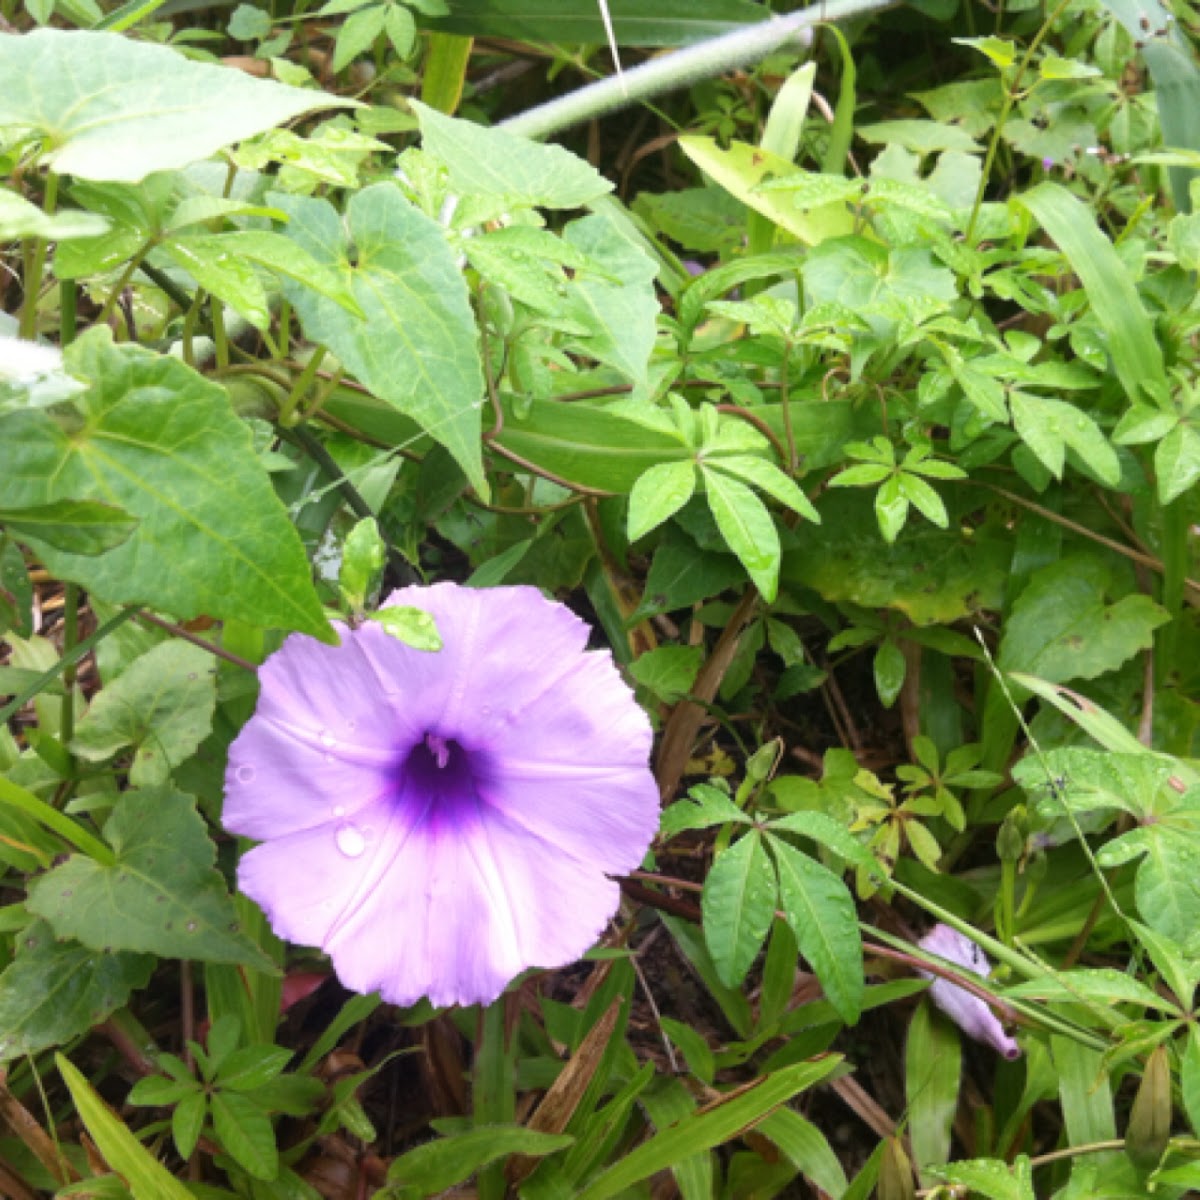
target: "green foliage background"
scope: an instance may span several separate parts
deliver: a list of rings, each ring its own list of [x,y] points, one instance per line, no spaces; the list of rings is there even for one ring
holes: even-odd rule
[[[0,295],[0,690],[0,1062],[0,1189],[17,1197],[424,1197],[469,1184],[480,1197],[777,1196],[1181,1197],[1200,1187],[1200,1043],[1192,1013],[1200,974],[1200,703],[1197,558],[1200,90],[1194,9],[1150,0],[879,3],[848,0],[799,16],[746,0],[408,0],[197,7],[162,0],[0,0]],[[655,721],[664,824],[648,870],[625,881],[620,938],[572,972],[523,980],[486,1012],[391,1011],[337,989],[317,952],[282,945],[230,883],[239,847],[219,831],[225,749],[254,709],[256,666],[293,630],[330,640],[330,615],[370,618],[381,589],[412,578],[535,584],[587,611]],[[1024,1058],[1001,1061],[931,1005],[922,969],[964,983],[1018,1033]],[[933,958],[915,942],[933,920],[963,931],[993,962],[991,976]],[[412,610],[391,610],[388,632],[435,652],[438,634]]]

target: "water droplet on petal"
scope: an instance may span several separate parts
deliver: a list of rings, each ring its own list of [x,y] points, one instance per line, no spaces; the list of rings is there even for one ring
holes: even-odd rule
[[[352,719],[346,721],[346,726],[348,730],[353,731],[357,729],[357,721]]]
[[[321,744],[327,748],[331,748],[337,745],[337,740],[328,730],[322,730],[319,736]]]
[[[345,814],[345,807],[341,805],[335,805],[332,810],[332,815],[336,818],[342,818]]]
[[[235,778],[238,783],[243,784],[250,784],[255,778],[256,774],[256,770],[254,766],[247,764],[236,767],[235,774]]]
[[[366,848],[366,840],[361,830],[352,823],[346,823],[338,827],[335,833],[335,843],[339,851],[348,858],[356,858],[362,855]]]

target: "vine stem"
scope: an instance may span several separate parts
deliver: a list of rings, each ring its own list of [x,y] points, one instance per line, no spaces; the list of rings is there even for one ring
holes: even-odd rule
[[[26,340],[36,340],[38,303],[41,292],[48,240],[40,237],[34,239],[32,253],[29,258],[28,269],[25,274],[25,287],[19,323],[19,336]],[[44,202],[44,209],[47,215],[54,215],[57,207],[58,175],[51,170],[47,175]]]
[[[964,237],[965,245],[974,246],[974,235],[986,190],[1005,124],[1019,96],[1020,83],[1031,63],[1035,54],[1057,20],[1071,1],[1061,0],[1058,5],[1038,30],[1017,67],[1011,82],[1007,87],[986,154],[974,203]]]
[[[180,625],[163,619],[147,611],[139,611],[138,620],[159,628],[199,648],[244,670],[254,673],[258,670],[257,665],[227,650],[223,647],[200,637]]]
[[[1161,560],[1096,532],[1006,488],[979,480],[968,479],[962,481],[965,485],[984,488],[1020,506],[1046,520],[1069,530],[1078,535],[1089,539],[1159,574],[1165,574],[1166,568]],[[1181,586],[1200,597],[1200,581],[1189,578],[1182,578]]]
[[[41,674],[0,710],[0,724],[4,723],[71,665],[77,663],[90,652],[92,648],[122,624],[138,614],[139,608],[129,607],[118,613],[88,637],[79,641],[53,665]]]
[[[60,713],[60,733],[61,743],[73,765],[73,758],[69,746],[74,737],[75,720],[74,693],[77,663],[69,660],[63,672],[63,694]],[[69,582],[65,587],[63,622],[63,642],[64,656],[68,656],[78,640],[79,586]]]
[[[809,40],[814,26],[855,18],[893,6],[896,0],[830,0],[795,13],[755,24],[657,58],[529,110],[500,123],[509,133],[540,140],[592,119],[646,101],[652,97],[753,64],[790,43]]]
[[[296,415],[300,403],[314,383],[319,368],[327,353],[326,346],[317,346],[291,390],[285,402],[281,405],[277,418],[277,423],[285,428],[289,428],[298,424],[300,419]]]

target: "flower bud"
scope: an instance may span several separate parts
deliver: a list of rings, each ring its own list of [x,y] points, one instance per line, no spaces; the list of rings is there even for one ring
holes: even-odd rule
[[[1172,1117],[1171,1077],[1167,1047],[1160,1044],[1149,1056],[1144,1074],[1133,1103],[1125,1137],[1126,1152],[1135,1165],[1145,1170],[1154,1168],[1161,1159],[1169,1140]]]
[[[947,980],[923,971],[919,973],[934,980],[929,992],[931,1000],[972,1038],[989,1045],[1009,1060],[1020,1057],[1021,1051],[1016,1041],[1008,1036],[986,1002],[965,989]],[[990,976],[991,966],[983,952],[966,937],[946,925],[938,924],[917,943],[922,949],[967,969],[984,978]]]
[[[914,1200],[915,1190],[912,1166],[899,1137],[891,1137],[886,1141],[881,1161],[876,1194],[877,1200]]]
[[[1008,813],[1001,826],[997,838],[997,853],[1002,862],[1019,862],[1025,850],[1028,823],[1026,810],[1021,804]]]

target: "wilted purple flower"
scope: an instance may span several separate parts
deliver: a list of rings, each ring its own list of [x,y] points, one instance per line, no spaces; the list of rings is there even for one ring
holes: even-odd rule
[[[933,981],[929,994],[934,1003],[954,1021],[969,1036],[992,1047],[1010,1061],[1021,1056],[1021,1049],[1015,1040],[1008,1036],[986,1002],[960,986],[926,971],[919,972]],[[974,972],[985,979],[990,975],[991,966],[983,952],[975,943],[949,926],[937,923],[917,944],[928,952]]]
[[[433,615],[444,644],[440,652],[421,652],[393,639],[373,621],[341,632],[339,648],[295,634],[262,666],[259,706],[229,750],[224,826],[262,843],[242,857],[238,875],[241,889],[264,908],[276,933],[289,941],[324,947],[344,985],[404,1005],[426,996],[436,1005],[490,1002],[524,969],[572,963],[592,945],[619,904],[618,885],[608,877],[637,868],[658,826],[658,792],[647,765],[652,729],[606,653],[585,651],[589,627],[531,586],[476,590],[444,583],[395,591],[386,604],[415,606]]]

